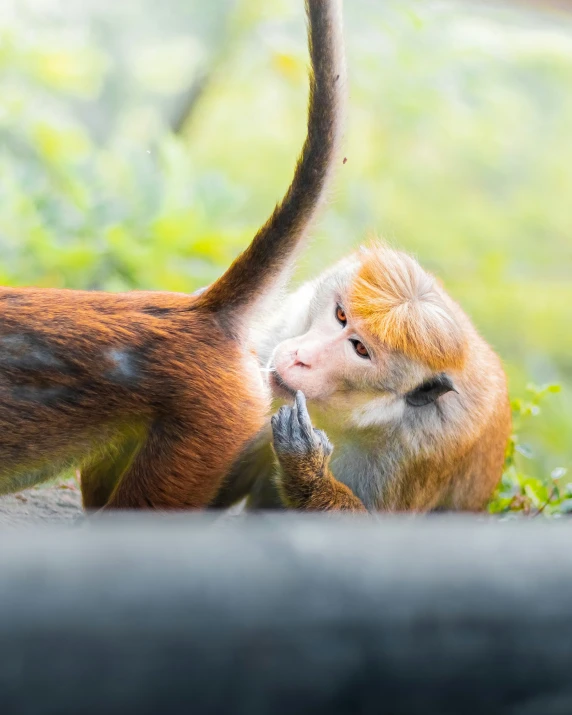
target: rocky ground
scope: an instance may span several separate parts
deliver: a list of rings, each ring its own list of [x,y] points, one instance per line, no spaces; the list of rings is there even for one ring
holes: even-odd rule
[[[0,526],[7,526],[36,523],[72,522],[83,514],[79,486],[75,479],[67,479],[39,487],[30,489],[17,494],[13,494],[0,497]]]

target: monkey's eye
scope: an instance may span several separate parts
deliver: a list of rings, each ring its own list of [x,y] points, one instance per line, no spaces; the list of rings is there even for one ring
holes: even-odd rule
[[[336,318],[339,323],[344,327],[347,323],[347,318],[344,309],[339,305],[337,305],[336,310]]]
[[[357,355],[365,359],[370,359],[370,357],[367,349],[362,342],[358,340],[353,339],[349,341],[351,342]]]

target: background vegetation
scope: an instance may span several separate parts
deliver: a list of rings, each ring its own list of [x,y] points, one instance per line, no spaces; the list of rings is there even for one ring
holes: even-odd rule
[[[287,185],[303,137],[306,96],[306,57],[301,0],[162,0],[85,0],[81,4],[50,0],[12,0],[0,12],[0,284],[111,289],[152,288],[189,291],[212,280],[247,242]],[[426,267],[438,274],[504,358],[519,415],[538,398],[539,390],[525,394],[526,383],[560,383],[562,391],[550,395],[541,420],[524,420],[495,509],[502,510],[517,495],[535,493],[539,505],[572,459],[572,331],[570,325],[572,298],[572,137],[572,26],[563,19],[500,9],[481,3],[355,0],[345,3],[350,77],[349,131],[334,195],[300,268],[299,278],[313,273],[376,233],[417,255]]]

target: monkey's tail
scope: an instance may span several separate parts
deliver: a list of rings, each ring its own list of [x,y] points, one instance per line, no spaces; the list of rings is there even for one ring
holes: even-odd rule
[[[238,257],[224,274],[203,293],[195,305],[224,314],[231,326],[240,321],[240,310],[250,306],[263,296],[289,266],[297,247],[306,234],[325,195],[329,177],[342,131],[343,100],[345,93],[345,66],[342,24],[341,0],[305,0],[308,23],[309,50],[311,62],[307,136],[289,189],[268,220],[259,230],[248,248]]]

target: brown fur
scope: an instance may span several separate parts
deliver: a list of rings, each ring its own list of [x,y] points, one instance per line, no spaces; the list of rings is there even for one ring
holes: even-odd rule
[[[288,508],[301,510],[324,511],[366,512],[365,506],[346,485],[337,480],[332,474],[328,466],[329,458],[321,454],[312,453],[301,458],[293,452],[280,459],[281,475],[277,483],[278,491],[283,504]]]
[[[4,290],[0,293],[0,372],[2,486],[15,474],[51,473],[52,465],[86,464],[81,480],[86,507],[113,506],[128,508],[176,508],[204,506],[212,498],[229,463],[263,424],[267,410],[263,388],[244,377],[249,356],[223,331],[214,316],[206,315],[195,307],[196,299],[159,294],[155,297],[66,291]],[[215,430],[212,426],[213,403],[221,417]],[[128,467],[118,487],[115,483],[123,468]],[[121,456],[130,444],[130,459]],[[124,356],[125,365],[112,358]],[[252,374],[257,370],[252,357]]]
[[[246,336],[248,325],[245,315],[282,275],[323,199],[341,130],[340,100],[343,89],[343,54],[338,0],[307,0],[311,62],[308,136],[291,185],[285,197],[245,251],[219,281],[198,296],[146,292],[118,295],[92,292],[26,289],[0,289],[0,492],[13,491],[41,481],[70,466],[81,466],[84,505],[88,508],[201,508],[211,502],[230,466],[263,425],[268,410],[268,396]]]
[[[458,435],[458,440],[444,439],[438,450],[432,450],[431,456],[417,458],[397,466],[395,476],[387,481],[375,510],[385,512],[426,512],[436,510],[477,512],[485,509],[499,481],[503,468],[506,444],[511,431],[511,414],[506,385],[499,385],[498,393],[491,395],[490,411],[479,430],[468,428],[465,434]],[[286,456],[279,455],[280,475],[277,481],[278,492],[283,505],[289,508],[319,511],[366,511],[364,504],[350,489],[333,475],[329,467],[329,456],[325,458],[319,452],[301,456],[294,451]],[[250,504],[250,508],[266,508],[276,506],[273,502],[262,502],[254,489]],[[491,354],[491,369],[495,363],[501,368],[495,356]]]
[[[356,334],[374,351],[373,363],[357,363],[350,358],[344,364],[344,380],[335,392],[308,404],[318,426],[329,431],[336,445],[331,464],[318,439],[310,440],[311,417],[291,407],[282,408],[273,419],[274,446],[280,463],[277,500],[268,488],[274,466],[268,459],[264,469],[258,461],[241,475],[235,471],[214,503],[222,507],[224,498],[237,499],[249,492],[249,508],[273,508],[280,505],[301,509],[377,510],[387,512],[447,510],[479,511],[485,508],[502,474],[506,444],[512,428],[506,378],[500,360],[475,329],[461,308],[447,295],[441,285],[406,254],[377,243],[313,281],[311,292],[304,287],[290,298],[303,297],[319,321],[322,311],[333,314],[338,300],[353,323],[349,335]],[[287,316],[297,310],[297,322],[284,334],[289,350],[313,325],[301,306],[287,301],[283,309]],[[419,388],[444,375],[451,386],[420,407],[407,401]],[[343,328],[334,324],[332,315],[324,340]],[[280,348],[272,344],[273,355]]]

